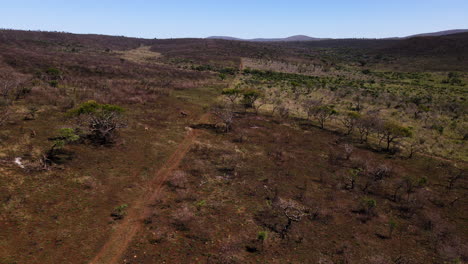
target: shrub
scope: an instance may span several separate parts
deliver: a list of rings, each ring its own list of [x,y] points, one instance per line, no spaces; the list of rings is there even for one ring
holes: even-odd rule
[[[45,72],[46,74],[46,78],[51,81],[56,80],[62,79],[62,73],[59,69],[51,67],[52,68],[48,68]]]
[[[84,125],[85,129],[87,129],[89,133],[89,137],[94,143],[101,144],[109,144],[114,142],[114,138],[118,129],[126,126],[126,123],[122,120],[123,108],[119,106],[107,104],[101,104],[91,100],[80,105],[76,108],[69,111],[68,115],[72,117],[78,117],[78,125]]]
[[[11,104],[12,100],[17,100],[32,90],[28,87],[26,87],[27,78],[20,76],[14,76],[16,75],[8,76],[4,76],[0,75],[0,100],[1,100],[0,104],[6,105]]]
[[[27,107],[28,111],[26,118],[25,116],[25,120],[35,120],[36,116],[36,112],[37,113],[39,109],[34,105],[31,105]]]
[[[371,73],[372,72],[368,69],[365,69],[361,71],[363,74],[367,75]]]
[[[128,205],[126,204],[122,204],[122,205],[115,207],[112,213],[111,212],[111,217],[115,220],[120,220],[124,218],[127,213],[126,210],[128,207]]]
[[[361,174],[362,170],[363,169],[357,168],[352,168],[354,169],[349,169],[348,182],[346,188],[350,189],[354,189],[355,185],[359,175]]]
[[[447,79],[443,80],[442,83],[453,85],[463,85],[463,81],[460,78],[460,74],[456,72],[449,72],[447,76]]]
[[[196,206],[198,210],[205,206],[206,204],[206,200],[201,200],[197,202],[196,201],[195,206]]]
[[[2,126],[8,119],[11,113],[9,106],[0,106],[0,126]]]
[[[344,147],[344,149],[345,159],[348,160],[350,159],[353,152],[354,152],[354,148],[353,146],[349,144],[345,144]]]
[[[58,136],[53,138],[53,144],[49,150],[43,155],[42,162],[45,168],[46,168],[53,163],[58,163],[62,162],[62,158],[58,157],[65,145],[75,142],[81,138],[77,135],[75,130],[71,128],[63,128],[58,131]]]
[[[262,231],[258,232],[258,234],[257,239],[261,241],[265,241],[268,237],[268,232],[266,231]]]
[[[58,83],[59,84],[57,80],[52,80],[48,82],[50,83],[49,84],[50,86],[55,88],[58,87]]]
[[[283,119],[287,119],[289,116],[290,112],[289,108],[285,105],[281,105],[276,108],[278,113],[279,117]]]
[[[227,68],[223,68],[219,70],[220,73],[226,75],[226,74],[229,75],[234,75],[239,72],[238,71],[238,70],[234,68],[230,67],[225,67]]]
[[[389,221],[389,237],[391,238],[393,233],[397,226],[397,223],[392,217]]]
[[[362,198],[360,202],[361,210],[362,211],[366,214],[369,215],[374,215],[375,213],[375,208],[377,207],[377,203],[375,199],[364,197],[366,198]]]

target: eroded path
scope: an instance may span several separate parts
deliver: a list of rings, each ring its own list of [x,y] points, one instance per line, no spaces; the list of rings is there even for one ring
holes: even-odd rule
[[[150,216],[152,212],[151,206],[158,198],[161,192],[162,187],[164,183],[171,174],[172,171],[176,169],[201,131],[195,130],[190,130],[185,137],[165,163],[148,184],[144,194],[140,198],[133,202],[127,213],[126,217],[114,227],[110,236],[106,242],[94,258],[90,262],[90,264],[106,264],[117,263],[120,259],[137,233],[142,228],[144,219]],[[210,114],[205,114],[200,118],[199,122],[207,122]]]

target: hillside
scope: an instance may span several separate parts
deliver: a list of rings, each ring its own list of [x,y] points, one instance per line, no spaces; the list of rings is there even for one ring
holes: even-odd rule
[[[85,35],[55,32],[0,30],[0,264],[73,263],[231,263],[362,263],[367,264],[408,263],[464,263],[468,261],[468,180],[467,116],[468,69],[467,59],[468,32],[443,36],[379,40],[359,39],[277,42],[263,42],[217,39],[142,39],[117,36]]]
[[[428,33],[424,33],[408,36],[406,38],[418,37],[431,36],[443,36],[462,33],[467,33],[468,31],[468,29],[455,29],[453,30],[449,30],[434,32]]]

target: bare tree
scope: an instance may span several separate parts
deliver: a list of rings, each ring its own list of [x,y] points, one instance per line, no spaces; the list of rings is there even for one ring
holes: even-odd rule
[[[350,135],[353,131],[360,118],[360,114],[357,112],[349,111],[351,112],[347,112],[342,115],[340,120],[343,125],[345,126],[346,130],[346,135]]]
[[[256,115],[258,115],[260,108],[264,106],[266,103],[266,101],[264,100],[256,100],[253,105],[254,110]]]
[[[18,81],[20,80],[13,79],[15,80],[9,79],[3,79],[1,80],[0,81],[0,96],[1,96],[5,99],[10,97],[10,96],[13,92],[18,86],[20,82]]]
[[[283,106],[283,96],[281,96],[281,92],[280,91],[276,91],[272,89],[269,89],[268,92],[265,97],[266,103],[271,104],[272,106],[272,111],[271,115],[274,116],[275,113],[282,104]]]
[[[455,167],[454,167],[448,170],[448,172],[449,176],[447,188],[448,190],[452,190],[454,187],[456,182],[466,177],[466,171],[462,169]]]
[[[302,106],[307,115],[307,119],[309,119],[310,120],[314,113],[316,107],[322,105],[322,100],[323,99],[319,100],[310,99],[303,102]]]
[[[4,100],[3,104],[7,103],[8,105],[12,100],[16,100],[30,90],[25,88],[25,85],[28,79],[27,76],[14,73],[15,72],[8,72],[0,74],[0,98]]]
[[[351,156],[354,151],[354,147],[353,146],[349,144],[345,144],[344,147],[345,159],[348,160],[349,160]]]
[[[226,105],[218,104],[214,106],[213,106],[211,110],[212,114],[221,120],[224,124],[225,125],[224,130],[226,133],[230,131],[232,127],[234,117],[234,113],[232,105]]]
[[[423,144],[424,146],[425,140],[422,138],[418,138],[413,140],[409,143],[408,150],[408,154],[407,158],[410,159],[414,156],[415,153],[420,152],[423,148]]]
[[[289,117],[290,111],[288,107],[283,104],[279,106],[278,107],[278,114],[281,119],[287,119]]]
[[[381,120],[376,114],[374,114],[370,115],[360,116],[355,125],[360,135],[360,139],[361,143],[367,142],[368,138],[369,135],[373,132],[374,132],[378,131],[382,121]]]
[[[0,126],[2,126],[8,119],[10,115],[10,108],[7,106],[0,106]]]

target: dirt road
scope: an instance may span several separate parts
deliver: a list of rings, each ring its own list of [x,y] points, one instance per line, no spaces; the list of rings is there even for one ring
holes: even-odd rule
[[[161,192],[162,187],[164,183],[171,174],[179,165],[200,132],[196,130],[189,130],[183,140],[161,168],[149,183],[144,193],[140,198],[133,202],[127,213],[126,217],[119,223],[114,228],[111,235],[104,245],[96,255],[89,263],[92,264],[108,264],[117,263],[122,257],[131,242],[140,229],[142,228],[144,219],[150,216],[152,212],[150,205],[157,200]],[[205,114],[201,117],[200,122],[207,122],[210,114]]]

